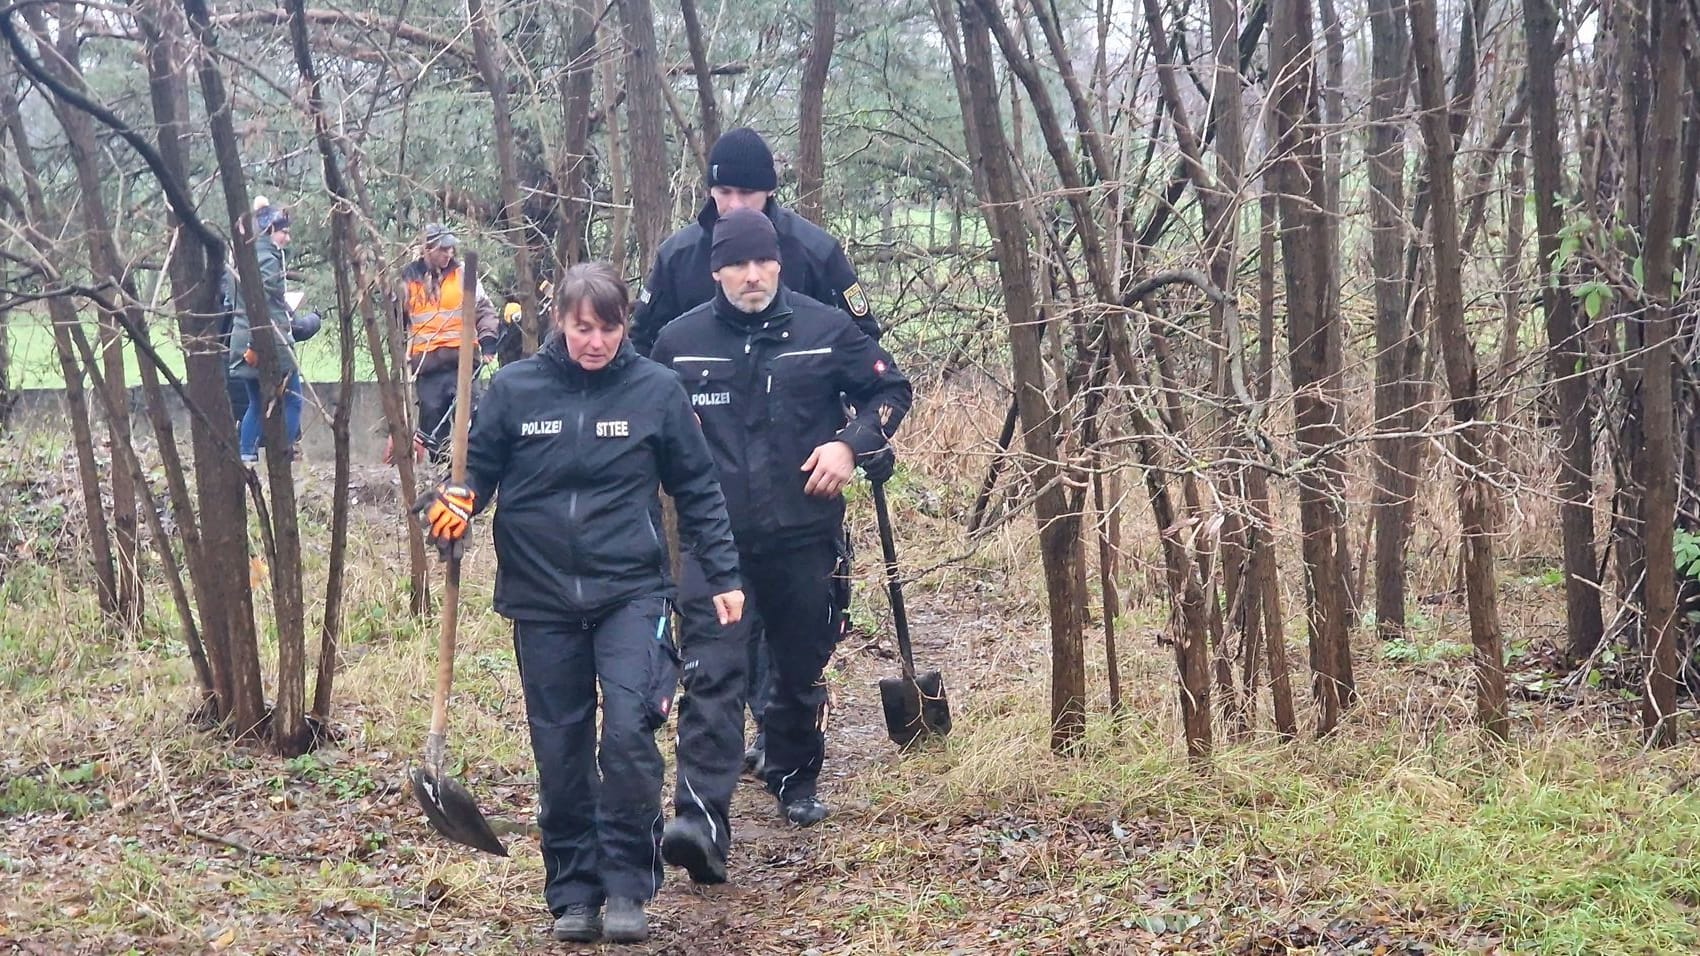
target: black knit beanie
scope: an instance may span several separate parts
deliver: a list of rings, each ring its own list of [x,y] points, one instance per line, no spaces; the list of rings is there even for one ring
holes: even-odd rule
[[[755,260],[780,260],[779,248],[775,226],[765,214],[749,209],[738,209],[719,219],[715,225],[711,248],[710,265],[711,273],[731,264]]]
[[[773,156],[768,146],[759,134],[748,128],[738,128],[725,133],[716,142],[709,153],[708,186],[724,186],[772,192],[778,185]]]

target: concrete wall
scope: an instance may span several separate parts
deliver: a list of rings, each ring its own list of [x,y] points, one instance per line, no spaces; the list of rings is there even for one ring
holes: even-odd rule
[[[354,384],[351,403],[350,436],[351,452],[355,465],[379,463],[385,441],[385,427],[380,391],[375,381]],[[330,422],[340,390],[339,383],[307,383],[302,419],[301,445],[307,460],[327,465],[333,460],[334,452]],[[7,430],[21,437],[49,433],[68,434],[68,417],[65,409],[63,389],[26,389],[18,392]],[[187,450],[189,439],[189,413],[177,395],[167,387],[166,398],[180,442]],[[152,443],[152,429],[147,427],[141,389],[137,387],[129,390],[133,417],[141,434],[146,436],[143,445]]]

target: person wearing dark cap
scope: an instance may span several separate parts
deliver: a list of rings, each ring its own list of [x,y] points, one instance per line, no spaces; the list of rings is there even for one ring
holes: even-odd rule
[[[421,256],[405,267],[401,274],[404,286],[403,318],[408,332],[408,365],[415,388],[418,412],[415,451],[428,453],[434,460],[446,460],[456,394],[465,283],[457,257],[458,239],[446,226],[433,223],[423,230]],[[471,293],[476,296],[477,332],[483,362],[493,358],[501,330],[500,317],[475,276]],[[394,448],[386,448],[385,462],[392,460]]]
[[[786,288],[846,312],[866,335],[877,341],[882,332],[855,272],[838,241],[825,230],[774,200],[778,179],[771,149],[753,129],[739,128],[723,133],[710,150],[707,180],[710,196],[694,221],[668,238],[660,247],[632,318],[632,338],[640,353],[648,355],[660,331],[682,313],[714,298],[717,288],[709,261],[719,219],[737,209],[763,212],[774,226],[780,251],[781,279]],[[764,643],[758,637],[750,642],[751,655],[741,668],[745,676],[747,696],[757,724],[757,738],[745,758],[748,768],[759,774],[764,750],[759,717],[769,677]],[[686,589],[680,604],[680,614],[711,621],[706,604]],[[890,469],[890,459],[884,459],[874,467]]]
[[[771,219],[754,210],[733,210],[715,225],[708,265],[717,288],[712,298],[662,328],[651,357],[674,370],[687,391],[716,462],[752,613],[733,626],[711,627],[681,608],[686,693],[681,703],[674,818],[663,831],[662,856],[701,883],[724,882],[730,838],[728,809],[741,764],[744,689],[739,668],[755,620],[761,620],[774,674],[762,718],[766,736],[764,780],[785,819],[798,826],[814,825],[830,812],[815,791],[824,753],[824,670],[843,632],[844,489],[859,464],[881,457],[912,403],[912,389],[892,357],[840,310],[788,289],[782,282],[782,244]],[[691,564],[687,561],[681,594],[691,593]]]
[[[766,142],[753,129],[739,128],[724,133],[710,150],[707,181],[710,197],[694,221],[664,241],[644,285],[632,322],[633,341],[641,353],[648,353],[661,329],[684,312],[713,298],[716,289],[709,264],[710,248],[718,220],[735,209],[751,209],[764,213],[774,225],[782,255],[782,279],[788,288],[847,312],[870,337],[877,340],[882,332],[856,274],[838,241],[823,229],[773,199],[778,182],[773,156]]]
[[[287,436],[292,448],[299,439],[303,400],[301,378],[293,349],[292,316],[286,297],[285,252],[291,237],[289,212],[272,205],[262,197],[256,200],[254,249],[258,262],[266,314],[259,327],[271,331],[282,376],[281,395]],[[244,464],[257,465],[263,418],[270,404],[262,401],[258,354],[254,347],[255,324],[233,280],[227,275],[226,299],[232,315],[227,350],[229,379],[243,386],[246,400],[238,431],[240,456]]]

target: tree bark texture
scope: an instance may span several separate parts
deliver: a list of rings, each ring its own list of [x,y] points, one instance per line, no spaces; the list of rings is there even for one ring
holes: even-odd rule
[[[671,167],[663,123],[666,108],[661,88],[662,77],[658,62],[658,47],[650,0],[618,0],[626,50],[625,65],[626,101],[629,132],[632,220],[638,263],[650,263],[670,226],[671,195],[668,184]]]
[[[326,188],[333,198],[330,245],[337,302],[336,314],[340,355],[338,404],[331,422],[334,445],[334,480],[327,573],[319,651],[310,711],[321,724],[329,718],[339,654],[349,518],[351,462],[349,440],[355,376],[354,359],[355,350],[354,319],[356,296],[365,296],[370,291],[356,280],[361,254],[354,237],[355,197],[341,174],[318,73],[308,39],[305,0],[288,0],[291,41],[298,71],[303,81]]]
[[[271,498],[271,533],[276,546],[271,562],[273,607],[278,639],[278,671],[269,729],[272,742],[284,753],[302,753],[310,736],[305,719],[305,661],[304,614],[299,532],[293,483],[292,445],[287,436],[281,401],[273,401],[262,428],[266,446],[267,481]],[[213,57],[217,44],[204,0],[183,0],[191,31],[200,45],[198,69],[232,235],[237,238],[232,247],[239,285],[249,316],[266,317],[268,309],[253,248],[255,237],[247,187],[230,105],[221,71]],[[269,335],[254,335],[262,397],[280,396],[284,380],[279,352],[282,346]],[[254,676],[258,685],[258,646],[242,651],[255,655]]]
[[[1454,135],[1448,116],[1433,0],[1409,0],[1408,10],[1421,113],[1420,120],[1431,172],[1433,259],[1433,316],[1446,370],[1453,417],[1460,427],[1454,449],[1461,469],[1458,504],[1465,556],[1467,598],[1476,671],[1478,720],[1490,735],[1505,740],[1509,733],[1502,643],[1497,608],[1491,532],[1493,487],[1485,471],[1488,434],[1480,394],[1474,347],[1465,323],[1462,284],[1462,256],[1454,175],[1455,155]]]
[[[64,132],[75,172],[89,263],[96,282],[111,283],[108,302],[101,303],[99,344],[107,388],[114,390],[107,398],[118,413],[106,421],[110,442],[129,441],[131,428],[121,322],[113,311],[124,307],[123,299],[135,289],[120,261],[112,233],[112,219],[106,204],[104,174],[91,116],[55,97],[54,111]],[[127,628],[140,624],[144,601],[138,545],[137,489],[128,470],[115,465],[111,470],[112,508],[110,524],[115,590],[114,612]],[[80,89],[81,14],[72,3],[57,6],[56,56],[43,57],[44,63],[68,86]],[[43,46],[48,35],[39,10],[25,12]]]
[[[92,570],[96,581],[98,600],[104,613],[117,613],[117,582],[106,512],[102,500],[102,483],[94,448],[93,417],[83,383],[83,376],[68,333],[79,321],[73,304],[61,295],[46,300],[56,351],[65,387],[65,399],[78,466],[79,484],[86,521]],[[43,248],[47,247],[45,227],[51,220],[32,146],[8,76],[0,81],[0,111],[12,141],[24,188],[28,218],[26,226]]]
[[[837,0],[813,0],[813,28],[803,67],[799,103],[798,194],[796,208],[806,218],[818,224],[824,216],[824,151],[823,134],[824,92],[836,38]]]
[[[1414,390],[1405,375],[1403,358],[1408,334],[1405,289],[1402,272],[1405,153],[1402,115],[1407,97],[1409,36],[1405,21],[1394,0],[1370,0],[1369,11],[1373,56],[1369,104],[1370,120],[1366,153],[1372,270],[1374,281],[1376,359],[1374,397],[1375,430],[1408,434],[1415,430]],[[1373,494],[1376,582],[1375,610],[1378,636],[1386,640],[1405,636],[1407,526],[1402,515],[1415,490],[1415,477],[1408,471],[1410,438],[1390,437],[1376,439]]]
[[[170,217],[178,232],[178,250],[169,263],[173,302],[183,347],[192,414],[190,433],[196,478],[195,505],[184,502],[179,517],[201,619],[202,634],[213,676],[215,715],[233,729],[251,727],[250,718],[236,715],[236,702],[249,688],[246,647],[255,640],[248,575],[248,544],[241,472],[236,453],[237,432],[229,409],[222,330],[224,318],[219,281],[225,269],[224,244],[205,241],[173,206]],[[147,38],[150,91],[163,174],[187,190],[188,170],[184,144],[189,114],[187,76],[181,66],[186,52],[183,14],[166,0],[160,0],[140,15]],[[262,704],[256,699],[242,705],[257,715]],[[257,672],[251,676],[253,688],[258,688]]]
[[[491,98],[491,114],[498,168],[501,203],[500,218],[506,243],[513,251],[517,286],[514,297],[522,305],[522,343],[526,354],[534,352],[543,337],[545,324],[537,306],[537,282],[532,260],[532,231],[526,218],[515,149],[515,131],[509,107],[507,83],[498,46],[497,13],[486,4],[496,0],[466,0],[478,69]]]
[[[1041,353],[1041,319],[1033,293],[1026,229],[1018,206],[1020,199],[997,102],[998,85],[991,71],[992,56],[986,18],[973,0],[964,0],[960,9],[966,88],[971,100],[964,104],[965,122],[973,125],[980,152],[973,156],[983,175],[987,191],[985,213],[996,249],[1007,318],[1013,374],[1025,448],[1033,462],[1030,479],[1040,490],[1035,506],[1050,613],[1052,656],[1051,746],[1056,752],[1071,752],[1078,746],[1084,729],[1085,692],[1082,615],[1087,603],[1080,549],[1079,516],[1068,512],[1064,490],[1057,481],[1059,455],[1052,414],[1046,399],[1044,363]]]
[[[596,33],[592,0],[573,0],[567,29],[573,39],[571,63],[559,76],[558,89],[563,115],[564,140],[558,163],[562,183],[556,256],[558,266],[565,267],[586,260],[587,226],[591,217],[588,176],[589,156],[590,108],[596,59],[594,50]]]
[[[708,152],[721,135],[721,119],[708,58],[707,50],[695,0],[680,0],[681,15],[692,65],[699,106],[702,153],[697,159],[706,176]]]
[[[1593,402],[1587,340],[1579,323],[1572,294],[1558,274],[1561,236],[1565,223],[1561,199],[1566,193],[1560,135],[1556,78],[1558,14],[1553,0],[1524,0],[1523,11],[1528,54],[1527,75],[1539,271],[1548,348],[1547,371],[1555,402],[1558,467],[1557,479],[1566,595],[1567,648],[1571,659],[1581,661],[1591,654],[1604,634],[1594,533],[1593,486]]]
[[[1647,292],[1645,349],[1631,358],[1631,375],[1637,380],[1642,398],[1644,439],[1635,454],[1636,477],[1643,490],[1642,524],[1645,546],[1645,583],[1643,591],[1643,632],[1646,682],[1642,704],[1643,729],[1649,745],[1672,746],[1678,742],[1678,711],[1675,693],[1679,664],[1676,646],[1676,585],[1673,544],[1676,485],[1673,342],[1675,337],[1673,251],[1679,176],[1694,177],[1695,169],[1684,169],[1680,146],[1685,80],[1682,62],[1687,20],[1683,0],[1655,0],[1649,7],[1657,37],[1651,72],[1652,92],[1649,207],[1644,248],[1644,272]]]
[[[1270,172],[1277,192],[1288,312],[1288,338],[1299,454],[1313,460],[1299,479],[1300,519],[1309,603],[1311,662],[1319,736],[1334,731],[1351,694],[1346,614],[1337,561],[1338,512],[1331,500],[1335,487],[1336,457],[1324,451],[1340,438],[1337,417],[1330,405],[1329,380],[1338,372],[1339,356],[1330,354],[1330,345],[1340,340],[1331,327],[1339,317],[1327,312],[1328,228],[1321,211],[1325,204],[1310,0],[1277,4],[1270,17],[1271,68],[1277,78],[1271,113],[1275,154]]]

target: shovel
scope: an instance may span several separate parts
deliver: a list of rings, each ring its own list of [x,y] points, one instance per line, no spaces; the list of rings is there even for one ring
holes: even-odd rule
[[[447,560],[438,651],[439,657],[430,728],[423,751],[423,764],[410,770],[414,793],[432,827],[449,840],[505,858],[507,851],[465,786],[444,772],[448,699],[452,685],[456,642],[461,561],[457,554]],[[468,252],[463,262],[463,322],[452,438],[451,482],[463,485],[466,479],[467,440],[471,414],[471,392],[476,342],[476,254]]]
[[[902,665],[900,676],[880,679],[879,687],[888,735],[899,747],[907,747],[918,739],[933,736],[945,736],[950,732],[952,721],[942,675],[936,669],[917,676],[915,668],[890,518],[883,483],[874,483],[872,489],[893,617]]]

